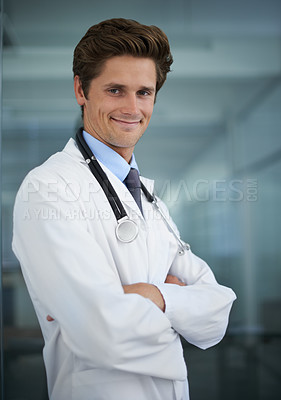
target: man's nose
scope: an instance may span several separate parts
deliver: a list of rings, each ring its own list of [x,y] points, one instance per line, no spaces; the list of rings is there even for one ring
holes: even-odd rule
[[[121,109],[121,112],[125,114],[135,115],[139,114],[137,99],[137,96],[134,94],[127,94],[124,99]]]

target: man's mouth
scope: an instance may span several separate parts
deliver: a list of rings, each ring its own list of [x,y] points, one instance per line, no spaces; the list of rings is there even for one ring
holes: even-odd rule
[[[111,121],[112,120],[117,123],[124,126],[129,127],[133,127],[137,126],[140,122],[140,120],[131,120],[133,121],[129,120],[119,119],[111,117]]]

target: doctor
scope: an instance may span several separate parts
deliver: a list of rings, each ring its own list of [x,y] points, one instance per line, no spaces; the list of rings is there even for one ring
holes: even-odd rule
[[[235,295],[232,290],[218,284],[207,264],[187,249],[181,254],[178,241],[144,191],[153,192],[153,181],[141,177],[142,191],[139,187],[131,189],[126,179],[132,168],[138,180],[138,168],[133,152],[136,144],[147,128],[152,114],[157,93],[165,81],[172,59],[166,35],[158,27],[142,25],[132,20],[112,19],[91,27],[75,48],[73,66],[75,96],[82,109],[84,126],[76,140],[70,139],[65,148],[29,173],[22,184],[15,202],[13,249],[20,262],[25,280],[36,311],[45,341],[44,358],[47,374],[49,396],[51,400],[189,400],[186,364],[183,357],[180,335],[199,348],[205,349],[218,343],[224,335],[227,327],[229,314]],[[119,238],[116,231],[117,219],[114,209],[119,201],[124,209],[126,221],[130,220],[135,231]],[[172,228],[176,230],[164,204],[160,202],[160,210],[170,222]],[[96,177],[93,173],[94,163],[99,172]],[[82,152],[91,152],[89,157]],[[93,154],[97,161],[90,160]]]

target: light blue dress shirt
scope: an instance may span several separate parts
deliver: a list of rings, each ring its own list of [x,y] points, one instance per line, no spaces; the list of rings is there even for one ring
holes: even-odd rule
[[[132,159],[129,165],[126,160],[116,152],[112,149],[102,142],[95,138],[84,130],[83,131],[83,136],[86,142],[98,161],[99,161],[104,165],[119,179],[123,182],[130,170],[130,168],[134,168],[139,171],[134,155],[132,153]]]

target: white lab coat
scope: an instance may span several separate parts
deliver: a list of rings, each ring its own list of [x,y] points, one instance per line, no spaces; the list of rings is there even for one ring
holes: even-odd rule
[[[203,349],[215,345],[224,337],[231,305],[236,296],[232,290],[218,284],[207,264],[188,250],[183,257],[177,254],[178,244],[151,203],[142,197],[144,219],[127,189],[108,169],[102,166],[123,203],[128,214],[138,224],[139,232],[137,239],[130,243],[121,243],[115,236],[116,221],[106,197],[87,166],[72,138],[63,151],[55,154],[41,166],[31,171],[25,179],[18,193],[15,203],[13,249],[20,262],[25,280],[41,326],[45,342],[43,354],[47,372],[49,396],[53,400],[188,400],[187,375],[179,333],[189,342]],[[131,284],[138,282],[147,282],[157,285],[165,298],[166,308],[165,314],[150,300],[136,294],[124,294],[121,284]],[[188,285],[184,286],[163,283],[168,273],[175,275]],[[149,191],[153,191],[153,181],[141,178]],[[54,318],[53,323],[46,320],[48,314]]]

